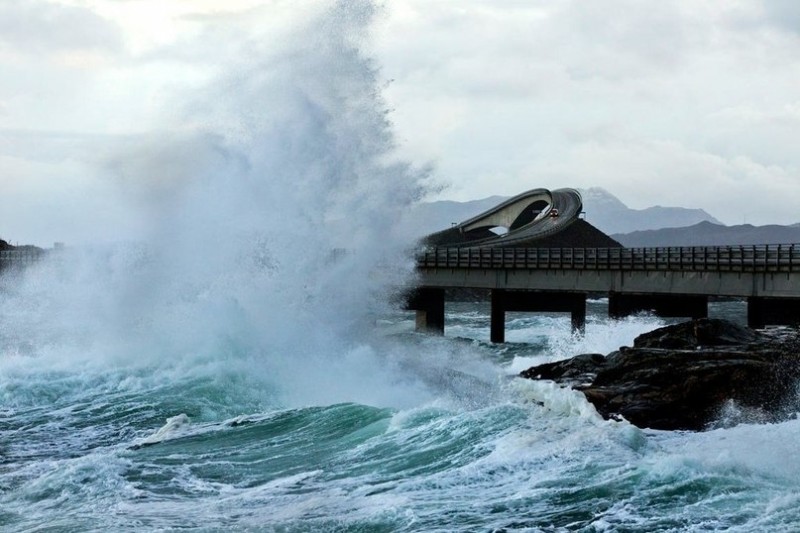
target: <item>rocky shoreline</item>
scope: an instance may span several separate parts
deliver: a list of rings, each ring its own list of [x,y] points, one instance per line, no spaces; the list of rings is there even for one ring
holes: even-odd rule
[[[720,319],[699,319],[658,329],[635,338],[633,347],[623,347],[609,354],[582,354],[566,360],[531,367],[520,374],[523,378],[551,380],[582,392],[604,418],[625,418],[637,427],[667,430],[703,430],[739,421],[773,422],[796,416],[799,408],[798,385],[800,378],[800,330],[791,327],[765,331],[754,330]],[[739,413],[739,417],[726,416],[726,411]]]

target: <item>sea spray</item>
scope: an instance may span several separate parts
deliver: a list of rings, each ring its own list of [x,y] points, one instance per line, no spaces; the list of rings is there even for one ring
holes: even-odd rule
[[[283,45],[260,55],[235,59],[217,79],[201,91],[184,96],[183,112],[174,111],[165,131],[128,144],[125,150],[107,159],[103,167],[143,217],[142,235],[112,246],[66,250],[21,278],[5,280],[8,290],[1,314],[5,356],[10,352],[54,357],[46,363],[57,367],[114,364],[154,364],[187,372],[239,370],[260,373],[298,398],[297,386],[314,392],[309,401],[320,401],[319,390],[331,387],[350,400],[359,380],[379,389],[385,380],[369,381],[383,370],[374,348],[366,344],[377,311],[382,310],[413,269],[406,243],[392,233],[400,214],[423,194],[428,172],[397,160],[387,108],[380,94],[381,82],[376,65],[362,51],[376,9],[370,1],[339,2],[309,20]]]

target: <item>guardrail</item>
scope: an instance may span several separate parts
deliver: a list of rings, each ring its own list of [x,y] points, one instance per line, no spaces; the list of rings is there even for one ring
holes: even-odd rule
[[[45,252],[44,250],[36,249],[25,249],[21,250],[4,250],[0,251],[0,269],[7,267],[26,266],[37,262]]]
[[[435,248],[424,251],[417,255],[417,268],[520,269],[599,270],[646,271],[717,271],[740,272],[800,272],[800,244],[781,244],[776,245],[742,246],[628,248]]]

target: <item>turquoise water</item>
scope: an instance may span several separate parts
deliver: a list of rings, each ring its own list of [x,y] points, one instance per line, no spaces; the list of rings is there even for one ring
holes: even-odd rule
[[[230,364],[231,352],[208,355],[197,361],[86,358],[70,364],[58,352],[22,354],[5,346],[0,359],[0,523],[4,531],[225,530],[262,531],[796,531],[800,524],[798,497],[800,463],[795,453],[800,421],[771,425],[747,425],[701,433],[643,431],[626,423],[602,420],[580,395],[547,382],[538,383],[513,377],[518,368],[593,345],[600,351],[631,341],[636,334],[661,324],[660,319],[640,317],[612,323],[602,315],[602,302],[591,302],[586,337],[571,337],[567,316],[522,315],[509,319],[509,338],[525,339],[502,346],[462,337],[487,335],[481,304],[455,304],[448,314],[448,337],[434,338],[413,334],[411,317],[399,311],[380,317],[373,336],[330,356],[341,359],[333,374],[350,371],[355,379],[346,387],[332,387],[324,380],[292,383],[315,390],[288,390],[272,373],[251,365],[246,353],[237,356],[249,364]],[[361,375],[365,356],[387,371],[380,379]],[[329,401],[301,401],[304,394]],[[300,369],[306,362],[288,356]]]

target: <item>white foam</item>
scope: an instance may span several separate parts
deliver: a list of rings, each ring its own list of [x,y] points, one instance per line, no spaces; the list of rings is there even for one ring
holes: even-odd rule
[[[658,457],[666,457],[662,466],[668,472],[674,472],[687,465],[718,472],[738,472],[744,475],[755,475],[762,478],[772,478],[796,486],[800,481],[800,459],[796,453],[796,443],[800,436],[800,419],[795,419],[775,424],[742,424],[732,428],[719,429],[700,433],[664,432],[656,432],[657,440],[665,455]]]
[[[665,325],[664,321],[657,317],[646,315],[634,315],[618,320],[600,316],[589,316],[584,333],[572,332],[568,319],[554,319],[546,317],[530,324],[526,331],[526,335],[546,336],[548,345],[541,353],[516,357],[508,367],[508,372],[516,374],[538,364],[566,359],[579,354],[590,353],[598,353],[606,355],[622,346],[631,346],[636,336]]]
[[[136,443],[140,445],[146,445],[158,443],[175,437],[184,435],[190,423],[189,417],[184,413],[166,419],[165,425],[158,429],[156,432]]]

